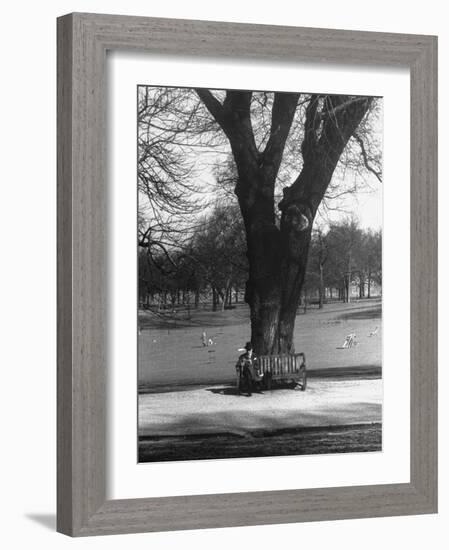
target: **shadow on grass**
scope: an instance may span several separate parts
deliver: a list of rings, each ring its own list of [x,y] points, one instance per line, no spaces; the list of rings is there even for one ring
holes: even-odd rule
[[[372,308],[350,312],[341,315],[336,319],[345,321],[356,320],[380,319],[382,315],[382,309],[380,305],[378,307]]]
[[[208,434],[174,438],[139,438],[139,462],[156,462],[207,459],[243,458],[262,456],[269,457],[291,455],[348,453],[361,452],[377,452],[382,450],[382,425],[379,421],[372,423],[297,429],[263,430],[252,432]]]
[[[168,330],[172,330],[190,328],[196,328],[207,329],[224,327],[247,323],[249,319],[249,309],[246,305],[241,304],[233,310],[215,311],[207,309],[192,310],[189,316],[182,311],[176,312],[167,312],[161,313],[150,310],[139,311],[139,323],[141,330],[159,329]]]

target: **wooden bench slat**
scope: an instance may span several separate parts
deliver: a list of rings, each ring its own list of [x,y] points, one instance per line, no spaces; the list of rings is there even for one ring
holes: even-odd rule
[[[305,359],[304,354],[300,353],[298,354],[263,355],[258,357],[258,364],[260,372],[264,374],[270,372],[272,377],[277,378],[288,377],[289,375],[298,376],[300,375],[302,370],[305,369]]]

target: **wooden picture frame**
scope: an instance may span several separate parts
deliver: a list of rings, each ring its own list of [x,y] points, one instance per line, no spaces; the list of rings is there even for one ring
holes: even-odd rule
[[[437,38],[429,36],[286,27],[75,13],[58,18],[58,479],[57,530],[74,536],[205,528],[431,513],[437,512]],[[107,196],[105,131],[106,51],[115,49],[181,55],[232,57],[386,65],[409,68],[411,77],[411,338],[410,483],[254,492],[121,500],[106,500],[106,376],[108,361],[106,335],[106,211]]]

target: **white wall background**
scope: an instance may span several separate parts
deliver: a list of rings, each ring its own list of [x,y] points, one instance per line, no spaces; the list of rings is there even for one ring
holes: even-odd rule
[[[444,3],[437,0],[400,2],[378,0],[369,4],[358,0],[336,3],[331,0],[303,3],[281,0],[275,2],[231,0],[216,2],[169,0],[157,3],[140,0],[114,1],[60,1],[8,3],[2,8],[0,108],[1,150],[0,177],[2,196],[0,203],[1,243],[0,351],[1,377],[0,405],[1,469],[0,500],[2,525],[1,540],[5,548],[43,547],[48,548],[119,548],[124,544],[137,548],[168,548],[180,545],[184,548],[237,548],[249,545],[262,549],[288,545],[310,548],[376,549],[400,544],[405,548],[444,548],[447,544],[447,523],[449,519],[449,489],[447,468],[449,449],[445,420],[449,412],[448,400],[440,395],[440,513],[432,516],[374,519],[157,534],[148,534],[71,540],[55,532],[55,346],[56,342],[55,257],[55,184],[56,16],[73,11],[82,11],[168,17],[413,33],[439,34],[440,98],[449,96],[449,35]],[[441,163],[440,205],[449,200],[447,164]],[[440,278],[443,290],[448,276],[448,256],[441,249]],[[449,327],[444,314],[447,298],[442,296],[440,323],[442,336]],[[448,134],[443,131],[440,136],[440,157],[449,149]],[[440,225],[441,243],[448,230],[449,218],[442,213]],[[440,104],[440,126],[443,130],[448,121],[445,103]],[[441,394],[447,387],[449,380],[447,369],[440,371]],[[441,344],[441,364],[445,367],[445,350]]]

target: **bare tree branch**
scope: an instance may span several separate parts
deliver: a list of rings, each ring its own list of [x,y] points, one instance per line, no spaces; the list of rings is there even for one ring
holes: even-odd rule
[[[374,174],[379,181],[380,182],[382,182],[382,173],[374,168],[370,163],[367,154],[365,147],[365,145],[362,139],[359,135],[358,133],[354,133],[353,137],[356,140],[360,147],[364,164],[367,170]]]
[[[218,99],[217,100],[210,90],[201,88],[196,88],[195,90],[197,94],[209,111],[216,121],[220,126],[224,127],[226,123],[225,118],[225,110],[223,106]]]

